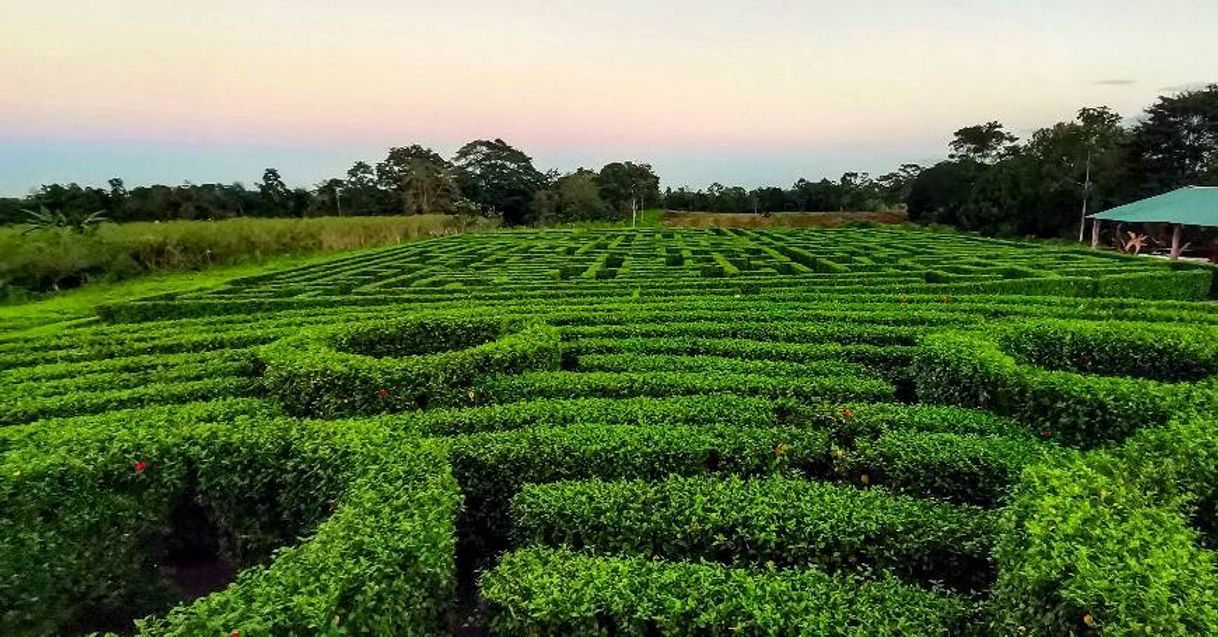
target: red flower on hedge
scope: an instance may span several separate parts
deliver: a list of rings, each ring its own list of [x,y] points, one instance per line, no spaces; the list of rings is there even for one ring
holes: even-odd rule
[[[381,398],[385,398],[389,396],[389,392],[387,388],[381,388],[378,390],[378,394]]]
[[[851,408],[847,407],[842,410],[842,416],[845,420],[850,421],[853,417],[853,412]]]
[[[1051,438],[1053,434],[1051,431],[1047,430],[1042,430],[1041,432],[1041,436],[1043,439],[1047,439]]]
[[[141,460],[136,462],[134,466],[134,470],[136,473],[140,473],[144,472],[148,465],[145,461]]]

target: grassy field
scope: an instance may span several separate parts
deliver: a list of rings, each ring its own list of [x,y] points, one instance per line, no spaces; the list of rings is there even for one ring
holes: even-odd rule
[[[662,225],[673,227],[696,228],[721,227],[726,228],[761,228],[782,227],[803,228],[838,227],[850,224],[864,223],[879,224],[899,224],[907,222],[907,215],[902,212],[776,212],[767,216],[761,214],[664,211],[661,220]]]
[[[297,255],[377,246],[423,237],[439,236],[465,229],[455,217],[443,215],[418,215],[395,217],[324,217],[304,219],[266,219],[244,218],[216,221],[176,221],[160,223],[103,224],[90,232],[47,230],[27,233],[17,225],[0,229],[0,298],[21,299],[97,282],[119,280],[139,275],[198,270],[221,265],[259,262],[276,255]]]
[[[257,258],[246,258],[236,265],[216,265],[195,271],[144,274],[120,281],[104,281],[37,297],[10,301],[0,305],[0,334],[11,335],[22,333],[32,334],[53,331],[71,322],[94,317],[94,308],[100,304],[126,301],[156,295],[177,294],[219,286],[231,279],[258,275],[282,269],[327,261],[351,252],[351,249],[300,255],[267,255]]]
[[[152,279],[121,288],[76,321],[0,335],[0,634],[22,636],[111,630],[148,635],[661,635],[1000,636],[1004,635],[1218,635],[1218,306],[1210,298],[1213,272],[1059,246],[889,226],[819,229],[682,229],[659,226],[466,233],[249,269]]]

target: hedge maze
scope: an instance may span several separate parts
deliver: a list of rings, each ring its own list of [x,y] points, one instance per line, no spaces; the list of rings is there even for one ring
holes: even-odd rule
[[[1189,635],[1218,634],[1218,317],[1211,269],[1051,246],[904,229],[849,228],[813,231],[555,230],[452,236],[375,250],[188,293],[107,304],[89,321],[0,336],[0,635],[78,634],[93,631],[163,635]]]

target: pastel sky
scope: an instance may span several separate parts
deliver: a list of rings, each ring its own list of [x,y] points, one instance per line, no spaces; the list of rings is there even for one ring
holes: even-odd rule
[[[1108,104],[1130,118],[1164,92],[1218,80],[1218,3],[1211,0],[866,0],[837,1],[721,0],[510,0],[0,0],[0,194],[20,194],[43,182],[66,181],[97,184],[118,175],[130,184],[257,180],[265,167],[277,166],[290,184],[306,186],[343,172],[356,160],[379,160],[388,146],[422,142],[447,155],[470,138],[500,137],[530,153],[540,168],[567,170],[622,158],[651,161],[668,185],[792,183],[797,177],[835,177],[845,170],[884,172],[905,161],[932,162],[943,155],[952,130],[997,118],[1018,134],[1070,117],[1079,106]]]

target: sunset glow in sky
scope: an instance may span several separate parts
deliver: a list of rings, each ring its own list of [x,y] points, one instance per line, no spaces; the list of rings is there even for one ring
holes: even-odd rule
[[[130,184],[257,180],[263,167],[276,166],[294,186],[341,174],[356,160],[378,161],[388,146],[422,142],[447,155],[470,138],[500,137],[531,154],[540,168],[568,170],[616,159],[650,160],[668,185],[792,183],[797,177],[835,177],[845,170],[884,172],[905,161],[930,162],[942,156],[953,129],[997,118],[1019,135],[1068,117],[1080,106],[1107,104],[1130,118],[1164,92],[1218,80],[1218,4],[1212,1],[1036,0],[855,0],[851,2],[630,0],[602,1],[220,0],[185,2],[142,0],[4,0],[0,34],[0,194],[19,194],[42,182],[100,183],[120,175]]]

